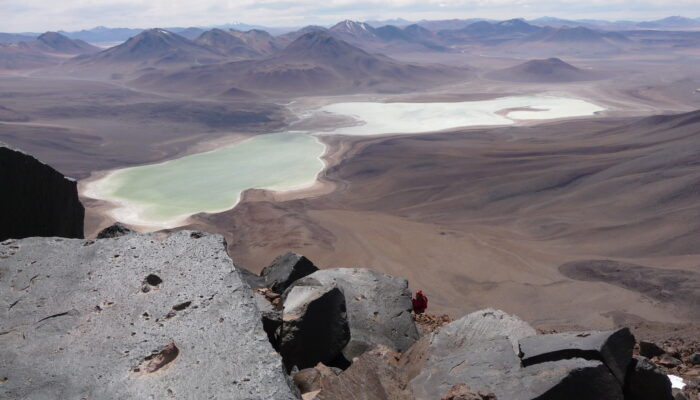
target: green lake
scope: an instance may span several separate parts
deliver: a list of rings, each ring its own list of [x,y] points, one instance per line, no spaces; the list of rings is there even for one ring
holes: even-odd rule
[[[201,212],[218,212],[230,209],[238,202],[243,191],[253,188],[277,190],[287,190],[312,185],[325,165],[320,159],[326,147],[311,135],[280,133],[262,135],[213,151],[186,156],[161,163],[116,170],[100,180],[88,184],[85,193],[89,197],[111,201],[118,206],[110,213],[116,220],[131,224],[164,227],[173,227],[181,224],[188,216]]]

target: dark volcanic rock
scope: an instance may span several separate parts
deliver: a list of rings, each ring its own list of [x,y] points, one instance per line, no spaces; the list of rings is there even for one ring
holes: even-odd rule
[[[303,256],[292,252],[289,252],[278,257],[268,266],[263,269],[260,275],[264,280],[265,286],[277,293],[281,293],[295,281],[319,270],[310,260]]]
[[[700,365],[700,353],[696,352],[689,357],[689,360],[690,364],[695,365]]]
[[[656,357],[663,355],[665,352],[663,349],[653,342],[641,341],[639,343],[639,353],[641,356],[649,358]]]
[[[345,299],[342,293],[336,286],[296,286],[291,288],[285,299],[281,325],[277,332],[278,348],[289,371],[294,366],[300,369],[312,367],[319,362],[333,366],[350,339],[350,332],[347,320]]]
[[[298,286],[337,286],[344,294],[347,310],[347,316],[351,337],[349,342],[342,351],[344,356],[348,361],[381,344],[399,351],[405,351],[418,339],[419,335],[411,313],[411,294],[406,280],[366,269],[348,268],[338,268],[318,271],[297,281],[282,296],[287,297],[290,290]]]
[[[422,338],[416,346],[421,347],[417,355],[413,348],[405,354],[416,364],[422,364],[410,383],[416,399],[435,399],[445,397],[455,384],[465,384],[477,391],[493,392],[499,400],[553,399],[622,400],[622,390],[620,384],[604,364],[598,361],[575,358],[523,366],[517,352],[518,341],[535,334],[534,329],[518,318],[497,310],[487,309],[470,314],[445,326],[426,340]]]
[[[11,149],[0,143],[0,186],[2,190],[2,196],[0,200],[0,241],[10,238],[22,238],[34,236],[57,236],[73,238],[82,238],[84,233],[83,229],[84,209],[78,198],[76,181],[67,178],[49,166],[42,163],[30,155]]]
[[[259,288],[265,288],[265,283],[264,278],[260,277],[260,276],[255,274],[244,268],[239,268],[239,272],[242,278],[250,287],[254,289]]]
[[[533,367],[540,367],[538,375],[534,375],[534,381],[527,383],[527,390],[532,393],[533,397],[521,397],[525,399],[548,400],[624,400],[622,388],[616,378],[611,374],[606,366],[600,362],[577,359],[572,359],[549,363],[540,364]],[[552,388],[540,395],[540,391],[554,382],[553,375],[558,378]],[[515,399],[518,394],[511,394],[511,397],[503,397],[504,399],[511,398]],[[526,383],[531,376],[524,379]],[[561,375],[556,376],[557,372]]]
[[[621,386],[624,382],[626,371],[632,356],[635,339],[627,327],[616,331],[602,332],[587,332],[563,333],[533,336],[519,340],[522,364],[527,366],[544,362],[575,358],[581,358],[602,361],[619,381]]]
[[[660,365],[670,368],[676,367],[682,364],[682,361],[668,354],[664,354],[659,358],[658,363]]]
[[[644,357],[634,357],[628,369],[627,378],[625,385],[625,400],[673,400],[671,382],[667,375],[662,372],[656,365]]]
[[[121,223],[117,222],[112,225],[101,230],[97,235],[97,239],[115,238],[118,237],[133,233],[134,231],[129,228]]]
[[[263,329],[253,294],[241,279],[226,252],[222,236],[205,234],[196,240],[185,231],[171,234],[129,235],[111,239],[91,241],[53,238],[31,238],[0,243],[0,310],[0,376],[5,380],[0,386],[0,399],[165,399],[169,398],[272,399],[298,399],[298,392],[285,373],[280,356],[274,352]]]

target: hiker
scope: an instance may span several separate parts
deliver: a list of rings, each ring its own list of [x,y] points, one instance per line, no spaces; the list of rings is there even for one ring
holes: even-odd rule
[[[424,313],[427,308],[428,304],[428,298],[423,294],[422,290],[417,290],[415,298],[412,299],[413,310],[415,314],[420,314]]]

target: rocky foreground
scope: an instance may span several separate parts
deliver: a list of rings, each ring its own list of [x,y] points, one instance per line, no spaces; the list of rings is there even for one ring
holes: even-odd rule
[[[632,355],[636,340],[628,330],[539,334],[527,322],[500,310],[479,310],[425,334],[415,326],[407,280],[364,269],[319,269],[305,257],[291,253],[279,257],[258,276],[236,267],[228,256],[221,236],[189,231],[168,234],[138,234],[115,228],[95,240],[52,238],[9,239],[0,244],[0,399],[139,399],[143,398],[220,399],[579,399],[675,399],[667,375],[647,358]]]

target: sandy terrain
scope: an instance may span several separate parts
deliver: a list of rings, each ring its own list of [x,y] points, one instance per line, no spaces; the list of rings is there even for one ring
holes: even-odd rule
[[[336,184],[334,192],[310,198],[285,201],[260,195],[250,196],[233,211],[210,216],[198,216],[192,227],[217,230],[226,235],[234,261],[258,271],[278,253],[291,249],[306,254],[322,266],[367,266],[409,278],[413,287],[430,293],[434,310],[458,315],[485,306],[496,306],[517,313],[541,327],[558,328],[575,326],[604,328],[615,326],[620,312],[638,319],[665,322],[693,321],[697,318],[687,301],[655,297],[640,288],[567,278],[559,272],[559,266],[569,261],[610,258],[655,268],[697,271],[697,192],[687,183],[697,181],[699,171],[685,162],[682,151],[697,152],[699,124],[697,114],[663,121],[643,119],[609,119],[554,123],[534,127],[504,128],[387,139],[377,138],[357,142],[339,166],[330,169],[324,178]],[[668,162],[669,153],[680,155],[678,161]]]

